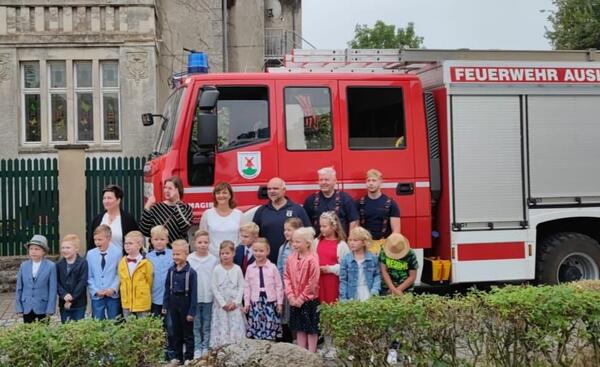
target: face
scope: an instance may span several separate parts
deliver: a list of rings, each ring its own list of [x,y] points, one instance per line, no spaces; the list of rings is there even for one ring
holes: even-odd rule
[[[348,244],[351,251],[360,251],[360,250],[365,248],[365,243],[363,239],[361,239],[354,237],[350,237],[348,240]]]
[[[99,233],[95,235],[94,234],[93,240],[94,238],[94,243],[97,247],[102,248],[106,248],[110,243],[110,237],[103,233]]]
[[[156,234],[151,237],[151,241],[153,246],[155,250],[159,250],[160,251],[165,249],[167,245],[168,241],[168,236],[166,236],[162,234]]]
[[[323,174],[318,176],[320,189],[324,194],[328,194],[333,192],[335,188],[336,180],[336,179],[333,175],[329,174]]]
[[[174,247],[172,250],[172,256],[174,261],[177,265],[181,265],[185,263],[187,259],[188,252],[186,251],[184,247]]]
[[[140,239],[135,237],[128,237],[130,238],[125,238],[124,247],[125,252],[129,255],[136,256],[139,254],[142,247],[142,243]]]
[[[324,218],[319,218],[320,231],[323,236],[329,236],[335,233],[335,229],[334,227],[329,220]]]
[[[290,241],[292,237],[292,235],[295,230],[295,228],[289,224],[285,222],[284,227],[284,236],[286,240],[286,241]]]
[[[267,247],[264,243],[259,243],[257,242],[252,245],[253,254],[255,258],[255,260],[259,262],[259,263],[263,261],[268,257],[269,253],[269,251]]]
[[[268,182],[267,189],[267,193],[269,198],[272,202],[276,202],[284,198],[286,190],[284,186],[283,181],[279,179],[272,179]]]
[[[121,200],[122,199],[117,199],[114,193],[110,191],[108,191],[103,194],[103,201],[102,201],[104,209],[108,211],[113,210],[119,207]]]
[[[231,199],[231,195],[229,191],[230,190],[224,189],[215,193],[215,198],[218,204],[220,205],[224,205],[229,206],[229,200]]]
[[[295,234],[292,235],[292,240],[291,244],[293,249],[298,252],[303,253],[307,251],[309,247],[309,243],[303,238]]]
[[[379,191],[382,183],[382,180],[378,178],[374,177],[368,177],[366,180],[367,191],[371,193],[374,193]]]
[[[62,256],[67,259],[71,259],[76,256],[77,253],[77,249],[73,243],[69,241],[66,241],[61,243],[60,247],[60,251],[61,255]]]
[[[40,261],[43,257],[45,255],[45,251],[42,247],[35,245],[32,244],[28,246],[28,253],[30,258],[35,261]]]
[[[220,257],[221,263],[226,264],[231,264],[233,261],[234,252],[229,248],[225,248],[220,250]]]
[[[173,183],[169,181],[164,184],[163,191],[163,195],[166,201],[173,202],[178,202],[180,198],[179,193],[176,187]]]
[[[240,241],[243,245],[247,246],[251,246],[254,241],[256,238],[257,237],[253,234],[247,231],[240,231]]]
[[[203,255],[207,253],[208,252],[209,244],[209,240],[208,236],[198,236],[195,240],[194,244],[196,252]]]

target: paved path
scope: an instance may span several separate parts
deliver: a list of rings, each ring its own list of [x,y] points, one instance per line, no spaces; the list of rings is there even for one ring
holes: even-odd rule
[[[0,328],[6,327],[18,323],[22,323],[22,317],[18,317],[15,312],[15,293],[0,293]],[[59,322],[60,318],[58,312],[58,307],[57,310],[52,317],[53,321]]]

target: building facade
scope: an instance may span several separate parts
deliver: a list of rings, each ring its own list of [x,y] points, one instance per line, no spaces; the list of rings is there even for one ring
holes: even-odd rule
[[[211,0],[0,0],[0,142],[0,158],[12,158],[33,155],[56,155],[55,145],[87,144],[87,155],[143,156],[151,152],[156,128],[143,128],[140,115],[145,112],[160,113],[162,105],[171,92],[167,82],[174,73],[184,71],[187,63],[185,48],[208,52],[211,72],[230,71],[262,71],[266,62],[274,58],[267,46],[274,43],[273,29],[282,29],[274,33],[299,35],[301,7],[299,0],[255,0],[249,1]],[[289,41],[287,36],[278,38],[282,58],[284,51],[301,45]]]

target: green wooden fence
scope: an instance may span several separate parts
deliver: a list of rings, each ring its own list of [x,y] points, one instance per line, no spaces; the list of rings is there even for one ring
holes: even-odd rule
[[[104,211],[102,204],[102,191],[104,187],[110,184],[115,184],[120,186],[124,192],[124,197],[121,203],[121,207],[139,221],[143,208],[143,168],[147,158],[122,157],[114,158],[88,158],[86,160],[86,214],[87,232],[90,230],[89,225],[94,217],[98,214]],[[89,232],[85,237],[89,239]]]
[[[41,234],[46,236],[49,242],[51,253],[58,253],[59,246],[58,191],[58,159],[0,159],[0,256],[26,255],[26,250],[23,244],[30,239],[33,234]]]

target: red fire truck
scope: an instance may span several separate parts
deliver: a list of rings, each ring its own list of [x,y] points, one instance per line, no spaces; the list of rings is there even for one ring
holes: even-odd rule
[[[275,175],[286,180],[288,197],[299,204],[318,189],[316,170],[329,165],[337,170],[339,187],[355,198],[365,194],[365,171],[377,167],[384,175],[383,191],[398,202],[401,212],[401,227],[421,261],[435,257],[451,262],[450,283],[527,280],[549,283],[600,278],[600,63],[593,62],[600,54],[591,52],[385,50],[297,51],[288,57],[285,66],[266,73],[211,73],[184,76],[166,103],[154,153],[145,168],[145,192],[162,197],[161,182],[169,176],[179,175],[185,184],[184,200],[193,206],[197,218],[212,205],[212,185],[222,181],[232,183],[240,209],[248,210],[266,201],[266,182]],[[423,279],[434,279],[428,266]],[[152,123],[151,115],[144,116],[145,123]]]

